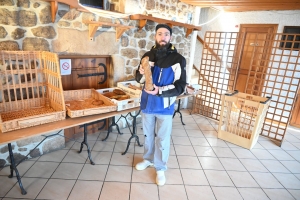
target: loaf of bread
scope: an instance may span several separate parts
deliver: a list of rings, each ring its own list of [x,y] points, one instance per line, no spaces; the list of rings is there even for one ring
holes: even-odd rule
[[[152,76],[151,67],[149,63],[149,57],[147,56],[143,58],[141,62],[142,68],[144,69],[145,81],[145,89],[149,91],[152,91],[154,89],[153,84]]]
[[[141,90],[141,88],[131,84],[129,84],[128,87],[129,88],[136,90]]]
[[[123,90],[119,89],[114,89],[113,92],[114,93],[118,95],[126,95],[126,94]]]
[[[93,105],[98,106],[102,105],[105,103],[101,100],[94,100],[92,103]]]
[[[111,98],[111,97],[116,95],[116,93],[112,92],[106,92],[102,94],[102,95],[106,97]]]
[[[126,95],[116,95],[109,98],[113,99],[118,100],[118,101],[128,99],[130,99],[130,96],[125,94]]]

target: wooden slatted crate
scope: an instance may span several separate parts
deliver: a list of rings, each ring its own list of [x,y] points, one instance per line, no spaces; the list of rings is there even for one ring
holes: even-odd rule
[[[143,89],[141,84],[136,81],[128,81],[124,82],[119,82],[117,83],[117,87],[120,88],[130,95],[130,96],[140,98],[142,90]],[[134,87],[129,87],[132,86]]]
[[[271,97],[261,97],[244,93],[240,93],[236,90],[235,92],[222,95],[222,104],[221,115],[219,123],[218,132],[218,138],[222,139],[245,148],[250,149],[255,145],[257,141],[262,128],[263,123],[269,106]]]
[[[0,128],[2,132],[7,132],[13,130],[29,127],[65,119],[66,115],[60,71],[57,55],[51,52],[33,51],[0,51],[0,78],[1,82],[0,87]]]
[[[132,95],[128,93],[124,90],[125,94],[131,97],[128,99],[120,100],[112,99],[108,97],[107,98],[114,102],[117,106],[117,111],[120,111],[136,107],[140,106],[140,98],[135,95]],[[114,88],[108,88],[100,89],[96,90],[97,92],[101,94],[110,93],[114,91],[114,89],[116,89],[123,90],[123,89],[116,87]]]

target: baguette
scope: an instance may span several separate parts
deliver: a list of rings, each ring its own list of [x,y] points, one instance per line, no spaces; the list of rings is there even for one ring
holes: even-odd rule
[[[145,89],[149,91],[152,91],[154,89],[153,84],[152,76],[151,67],[149,63],[149,57],[147,56],[143,58],[141,62],[142,68],[144,69],[145,81]]]

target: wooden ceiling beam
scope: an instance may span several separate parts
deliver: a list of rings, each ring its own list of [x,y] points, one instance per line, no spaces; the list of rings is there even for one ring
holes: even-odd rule
[[[222,9],[229,12],[246,11],[256,11],[273,10],[300,10],[300,6],[289,6],[273,7],[269,7],[271,6],[265,7],[249,6],[246,7],[242,6],[225,6],[221,8],[218,9]],[[217,6],[216,8],[218,8]]]
[[[266,10],[296,10],[300,9],[300,0],[292,0],[288,1],[284,0],[222,0],[213,0],[209,1],[203,0],[180,0],[181,2],[192,5],[202,7],[214,7],[220,10],[231,11],[250,11],[261,10],[259,11]]]
[[[228,3],[230,4],[235,3],[233,4],[240,3],[256,3],[254,4],[261,3],[267,3],[271,4],[278,3],[286,3],[288,4],[299,3],[299,0],[207,0],[209,1],[203,0],[179,0],[182,2],[195,2],[207,4],[215,4]]]
[[[284,6],[282,5],[291,6],[295,6],[300,5],[300,1],[294,3],[278,2],[271,3],[267,2],[245,2],[247,1],[241,2],[226,2],[228,1],[220,2],[205,2],[189,0],[180,0],[183,2],[189,4],[197,5],[202,6]]]

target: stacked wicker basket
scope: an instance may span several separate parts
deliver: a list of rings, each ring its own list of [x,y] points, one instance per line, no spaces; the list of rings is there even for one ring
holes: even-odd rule
[[[0,86],[0,128],[2,132],[14,130],[65,119],[65,106],[62,86],[57,55],[49,52],[33,51],[0,51],[0,62],[1,68],[0,75],[2,83]]]

